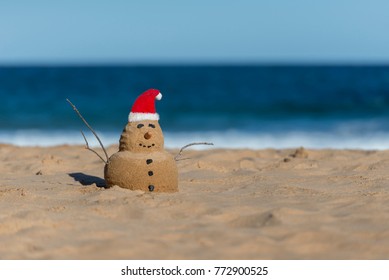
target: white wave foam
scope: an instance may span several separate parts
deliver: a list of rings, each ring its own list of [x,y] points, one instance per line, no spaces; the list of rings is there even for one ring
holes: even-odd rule
[[[389,149],[389,133],[378,133],[362,135],[347,134],[339,133],[337,134],[325,132],[315,132],[293,131],[283,133],[279,133],[260,132],[252,133],[233,131],[228,132],[188,133],[177,133],[167,134],[165,142],[167,147],[180,147],[191,142],[203,142],[201,141],[213,142],[215,148],[249,148],[253,149],[274,148],[293,148],[302,146],[309,148],[323,148],[346,149],[376,149],[378,150]],[[204,147],[199,145],[199,148]]]
[[[215,146],[193,146],[194,149],[219,148],[249,148],[253,149],[272,148],[293,148],[303,146],[307,148],[324,148],[347,149],[376,149],[378,150],[389,149],[389,132],[372,132],[364,134],[347,132],[315,132],[303,131],[271,132],[224,131],[226,132],[165,132],[165,146],[168,148],[179,148],[189,143],[196,142],[212,142]],[[45,130],[16,130],[14,131],[0,131],[0,142],[22,146],[38,146],[73,145],[83,145],[84,141],[82,135],[77,131]],[[105,146],[113,144],[117,144],[120,136],[120,132],[97,132]],[[98,146],[97,142],[91,133],[86,134],[91,146]]]
[[[0,131],[0,142],[3,143],[16,145],[21,146],[44,146],[69,145],[82,145],[85,143],[83,137],[79,131],[53,130],[14,130],[12,131]],[[114,134],[105,132],[104,133],[98,132],[98,134],[104,144],[109,145],[118,142],[119,137],[116,135],[114,142]],[[91,146],[97,146],[98,144],[94,137],[91,133],[85,133],[86,136]]]

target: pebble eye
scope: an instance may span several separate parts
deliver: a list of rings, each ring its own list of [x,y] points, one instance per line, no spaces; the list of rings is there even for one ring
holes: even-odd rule
[[[137,128],[141,128],[145,125],[143,124],[139,124],[138,123]]]
[[[147,126],[154,128],[155,128],[155,125],[154,124],[150,124]]]

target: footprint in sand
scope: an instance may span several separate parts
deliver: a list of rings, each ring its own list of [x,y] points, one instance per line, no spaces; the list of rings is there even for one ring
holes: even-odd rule
[[[241,170],[242,169],[253,171],[257,171],[259,169],[257,169],[253,158],[245,158],[241,160],[239,164]]]
[[[292,160],[294,158],[302,158],[300,159],[308,158],[308,153],[303,147],[299,147],[301,148],[296,149],[293,153],[289,155],[289,157],[284,158],[284,162],[288,162]]]
[[[237,218],[233,220],[229,223],[231,227],[238,228],[260,228],[266,226],[268,226],[277,225],[281,223],[275,216],[272,212],[266,212],[262,213],[249,215],[244,215]]]

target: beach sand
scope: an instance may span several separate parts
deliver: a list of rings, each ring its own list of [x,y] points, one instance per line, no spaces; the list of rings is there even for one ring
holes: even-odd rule
[[[114,187],[109,189],[104,188],[103,172],[104,164],[92,153],[80,146],[36,147],[19,147],[8,145],[0,145],[0,259],[389,259],[389,151],[337,150],[274,150],[241,150],[219,149],[197,151],[188,150],[183,153],[191,159],[177,162],[179,170],[179,192],[171,194],[147,193]],[[108,148],[109,155],[117,151],[116,145]]]

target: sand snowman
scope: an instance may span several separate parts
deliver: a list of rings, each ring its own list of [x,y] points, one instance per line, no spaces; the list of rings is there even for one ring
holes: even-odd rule
[[[111,156],[105,166],[104,175],[107,186],[110,187],[115,185],[132,190],[140,190],[150,192],[174,192],[178,191],[178,172],[175,160],[169,153],[164,150],[164,137],[158,121],[159,117],[155,109],[155,100],[160,100],[163,96],[157,89],[149,89],[140,95],[135,101],[129,115],[128,122],[121,135],[119,145],[119,151]]]

